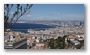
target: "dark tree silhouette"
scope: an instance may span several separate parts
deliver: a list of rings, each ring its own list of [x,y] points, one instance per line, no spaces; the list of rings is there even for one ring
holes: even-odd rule
[[[66,36],[60,37],[60,36],[56,39],[53,38],[49,39],[48,45],[50,48],[51,49],[64,49],[65,47],[65,38],[68,36],[64,35]]]
[[[30,8],[34,5],[32,4],[23,4],[26,6],[24,6],[21,4],[4,4],[4,30],[5,32],[7,28],[9,28],[21,18],[19,17],[21,17],[28,12],[29,12]],[[10,14],[11,10],[15,7],[15,11],[14,9],[13,14]],[[8,25],[8,23],[13,23],[10,25]]]

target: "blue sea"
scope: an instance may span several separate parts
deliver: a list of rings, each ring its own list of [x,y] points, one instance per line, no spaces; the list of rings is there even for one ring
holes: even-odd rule
[[[37,24],[25,23],[16,23],[14,24],[9,28],[13,31],[15,31],[27,33],[28,29],[32,29],[41,30],[42,29],[43,30],[49,28],[55,28],[55,26],[51,26],[42,24]],[[9,25],[11,24],[10,22]]]

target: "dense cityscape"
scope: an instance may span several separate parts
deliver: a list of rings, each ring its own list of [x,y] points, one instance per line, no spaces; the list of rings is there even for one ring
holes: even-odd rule
[[[41,28],[31,29],[31,28],[27,30],[27,33],[22,32],[18,31],[14,31],[11,29],[7,29],[6,33],[5,31],[4,33],[5,37],[4,35],[4,48],[7,49],[84,49],[84,21],[47,21],[43,20],[45,21],[19,21],[16,23],[24,23],[28,22],[26,23],[41,24],[50,26],[54,26],[51,28],[52,27],[48,28]]]
[[[84,32],[85,32],[84,29],[84,17],[85,19],[84,14],[85,16],[84,11],[85,13],[84,8],[84,4],[4,4],[4,49],[84,49],[84,39],[85,41]]]

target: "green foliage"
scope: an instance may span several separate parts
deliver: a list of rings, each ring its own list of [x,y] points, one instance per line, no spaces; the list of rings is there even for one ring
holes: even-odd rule
[[[54,50],[54,38],[51,38],[49,44],[48,44],[52,50],[53,48]]]
[[[65,37],[59,37],[56,39],[53,38],[49,39],[49,41],[48,46],[52,49],[64,49],[65,45]]]
[[[4,20],[5,22],[8,21],[9,16],[8,18],[8,16],[4,16]]]
[[[75,47],[78,49],[80,49],[83,45],[84,47],[84,40],[78,41],[81,43]]]

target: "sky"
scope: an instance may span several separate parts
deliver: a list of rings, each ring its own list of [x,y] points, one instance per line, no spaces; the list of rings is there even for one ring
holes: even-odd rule
[[[67,21],[65,20],[71,20],[69,21],[74,20],[84,20],[84,4],[34,4],[30,10],[30,13],[27,14],[21,17],[20,20],[58,20],[65,21],[63,20]],[[15,7],[13,7],[11,11],[12,14],[14,10],[15,12]],[[21,5],[24,6],[26,5]]]

